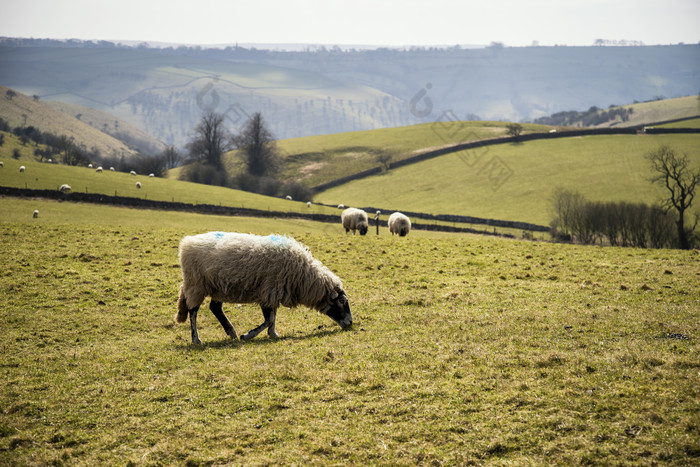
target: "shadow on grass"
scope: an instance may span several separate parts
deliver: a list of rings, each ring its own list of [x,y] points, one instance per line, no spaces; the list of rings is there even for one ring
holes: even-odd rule
[[[304,340],[332,335],[342,332],[357,332],[361,328],[352,326],[348,329],[344,330],[338,327],[326,329],[318,329],[310,333],[301,335],[282,335],[277,338],[270,338],[264,331],[258,336],[248,341],[238,339],[234,340],[227,338],[210,342],[206,341],[201,344],[183,343],[176,344],[176,349],[194,352],[201,351],[208,349],[237,348],[243,346],[248,346],[253,345],[257,346],[264,345],[270,345],[284,341],[304,341]]]

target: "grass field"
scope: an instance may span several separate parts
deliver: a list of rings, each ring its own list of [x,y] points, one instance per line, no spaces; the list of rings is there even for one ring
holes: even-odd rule
[[[663,190],[649,183],[651,174],[645,155],[665,143],[688,155],[695,167],[700,167],[700,135],[646,135],[642,136],[592,136],[534,141],[517,144],[506,144],[475,149],[452,154],[389,171],[383,174],[351,182],[318,194],[315,199],[325,203],[343,203],[347,205],[386,207],[421,212],[458,214],[489,218],[531,222],[546,225],[550,222],[551,193],[559,186],[580,192],[591,200],[619,200],[654,203],[663,195]]]
[[[225,188],[142,175],[134,176],[124,173],[105,170],[98,174],[95,169],[34,162],[28,159],[16,160],[6,157],[1,159],[4,165],[0,170],[0,186],[35,189],[57,189],[64,183],[69,184],[74,192],[106,194],[112,196],[124,196],[152,200],[178,202],[193,204],[206,204],[250,208],[270,211],[339,214],[337,209],[314,205],[309,208],[305,205],[306,200],[300,201],[291,201]],[[19,172],[19,165],[23,165],[27,168],[24,173]],[[137,188],[136,182],[141,182],[141,189]]]
[[[6,198],[0,199],[0,317],[5,325],[0,350],[0,465],[326,464],[693,465],[700,459],[699,256],[697,251],[619,249],[526,242],[474,236],[412,232],[409,237],[346,237],[336,225],[208,216]],[[329,319],[305,308],[279,310],[277,341],[261,336],[250,342],[228,342],[213,315],[200,313],[201,347],[189,344],[189,327],[172,324],[180,278],[176,246],[183,235],[209,230],[291,233],[344,280],[356,321],[351,330],[343,332]],[[244,332],[262,321],[254,306],[224,306],[236,329]],[[40,209],[40,218],[31,219],[32,209]]]

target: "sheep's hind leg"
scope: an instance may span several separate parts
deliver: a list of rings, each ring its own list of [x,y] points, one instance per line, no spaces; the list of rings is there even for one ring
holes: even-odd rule
[[[192,344],[201,344],[201,341],[198,336],[197,325],[196,323],[199,306],[197,306],[188,310],[189,316],[190,316],[191,332]]]
[[[270,308],[262,307],[263,314],[265,319],[264,323],[245,334],[240,337],[244,340],[249,340],[255,337],[266,328],[269,328],[268,333],[272,337],[278,337],[275,329],[276,309]]]
[[[215,316],[219,321],[224,329],[227,335],[229,335],[233,340],[237,340],[238,338],[237,334],[233,326],[227,318],[224,313],[222,309],[222,302],[212,300],[210,303],[210,309]]]

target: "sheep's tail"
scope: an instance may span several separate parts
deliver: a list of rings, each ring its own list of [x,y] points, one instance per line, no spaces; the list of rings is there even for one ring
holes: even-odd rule
[[[174,320],[178,323],[183,323],[187,321],[188,315],[188,311],[186,303],[186,300],[184,295],[183,286],[181,286],[179,294],[178,305],[178,310]]]

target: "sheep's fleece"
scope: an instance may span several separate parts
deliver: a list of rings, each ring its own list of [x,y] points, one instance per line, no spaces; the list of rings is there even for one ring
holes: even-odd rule
[[[352,319],[341,280],[319,261],[313,257],[308,249],[290,237],[276,235],[264,236],[236,233],[211,232],[183,238],[180,244],[180,260],[183,276],[177,322],[186,322],[188,310],[192,322],[192,311],[202,303],[206,296],[211,296],[212,310],[229,334],[226,324],[214,309],[215,304],[223,302],[236,303],[256,303],[261,306],[272,335],[274,331],[275,311],[279,305],[290,307],[305,305],[328,315],[343,327],[350,326]],[[334,311],[339,295],[346,308],[346,312],[339,315]],[[266,309],[272,311],[272,319],[267,318]],[[231,326],[232,338],[236,334]]]

